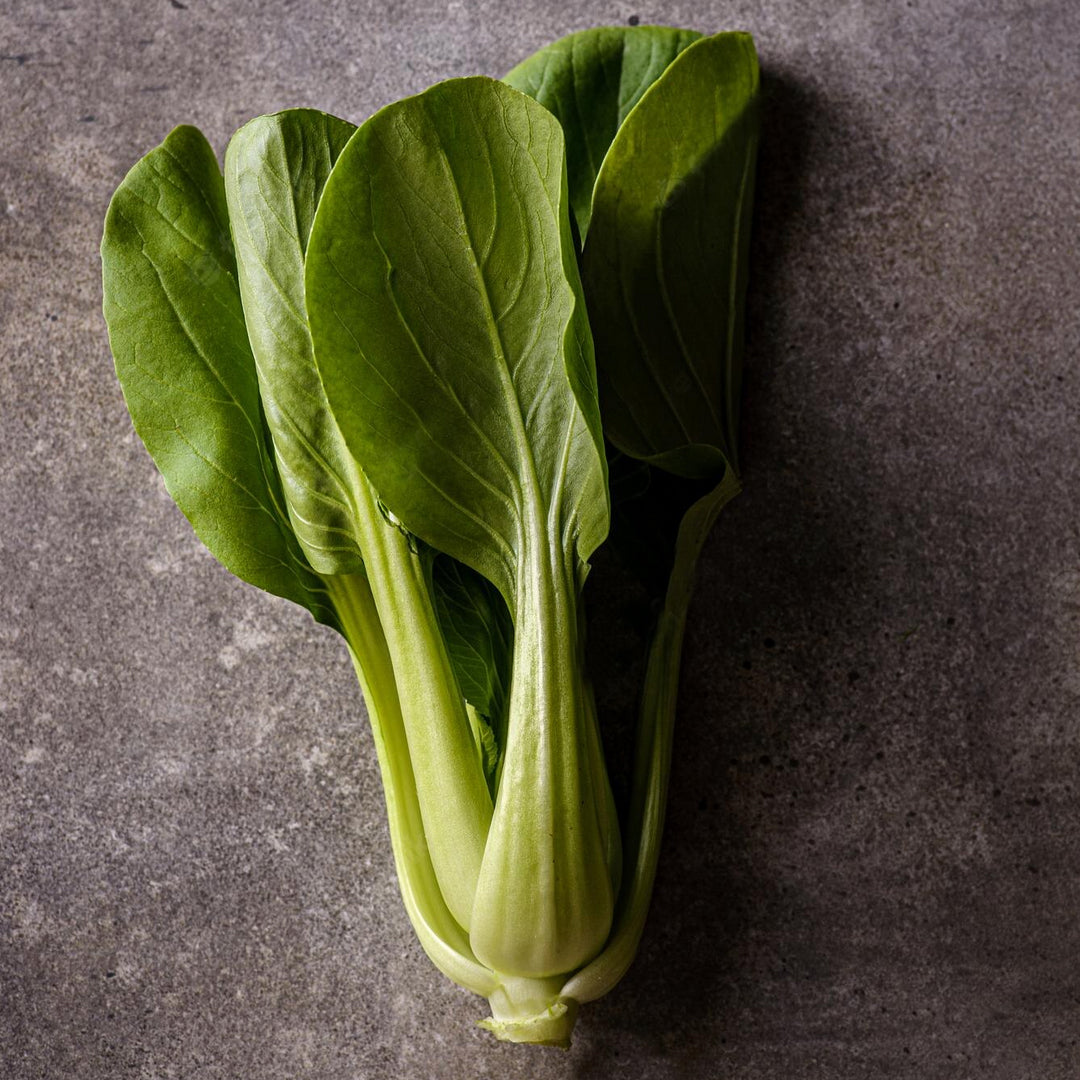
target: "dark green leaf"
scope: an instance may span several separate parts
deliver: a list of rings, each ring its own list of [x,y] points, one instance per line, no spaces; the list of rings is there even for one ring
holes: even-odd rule
[[[434,595],[439,621],[455,672],[464,697],[479,713],[493,724],[497,741],[501,744],[499,733],[504,717],[507,694],[509,687],[513,637],[513,626],[509,611],[500,594],[487,580],[457,561],[445,556],[438,556],[433,567]]]
[[[117,371],[135,427],[165,479],[168,490],[208,548],[231,571],[249,583],[306,606],[317,620],[338,627],[336,614],[291,531],[261,409],[255,367],[246,332],[230,235],[223,180],[212,149],[197,129],[181,126],[131,170],[110,202],[102,245],[104,309]]]
[[[439,624],[454,673],[464,698],[472,708],[471,718],[490,792],[495,796],[500,758],[506,747],[509,693],[513,652],[513,622],[503,597],[489,581],[463,564],[445,555],[435,557],[432,569],[433,595]]]
[[[620,450],[688,478],[718,478],[728,464],[736,468],[736,446],[749,233],[758,132],[758,65],[751,37],[729,32],[699,41],[683,51],[644,95],[619,130],[600,170],[593,197],[592,219],[583,254],[583,276],[596,349],[605,434]]]
[[[615,134],[643,94],[679,53],[702,36],[694,31],[652,26],[598,28],[572,34],[546,46],[515,67],[503,80],[537,100],[558,118],[565,134],[570,198],[581,241],[585,239],[589,227],[593,193],[597,174]]]

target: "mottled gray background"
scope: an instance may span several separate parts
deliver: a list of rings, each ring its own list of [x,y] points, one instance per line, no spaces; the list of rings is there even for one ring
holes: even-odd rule
[[[3,1080],[134,1077],[197,1080],[624,1077],[742,1080],[1073,1080],[1080,1075],[1080,255],[1080,7],[1072,2],[881,0],[741,2],[317,3],[150,0],[66,4],[5,0],[0,10],[0,1070]],[[217,147],[249,116],[303,103],[359,120],[383,103],[453,74],[496,73],[565,31],[629,19],[754,32],[763,61],[765,102],[745,403],[745,493],[723,517],[706,550],[688,636],[667,842],[643,953],[617,992],[584,1010],[570,1054],[499,1046],[473,1026],[485,1004],[438,976],[417,946],[397,896],[374,753],[344,648],[303,613],[234,581],[202,550],[133,435],[111,368],[101,316],[97,244],[107,199],[130,165],[180,121],[200,124]],[[609,678],[602,699],[617,710],[623,690]]]

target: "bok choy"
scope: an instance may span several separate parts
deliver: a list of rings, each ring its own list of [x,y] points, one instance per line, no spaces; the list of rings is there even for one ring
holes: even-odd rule
[[[365,699],[385,789],[390,834],[405,907],[425,951],[448,977],[490,1000],[489,1031],[508,1041],[568,1046],[579,1005],[607,993],[630,965],[645,922],[662,832],[682,635],[697,554],[722,504],[737,491],[736,428],[749,225],[758,124],[758,68],[751,38],[644,27],[583,32],[543,49],[500,81],[478,76],[452,80],[382,109],[359,127],[309,109],[254,119],[232,137],[221,173],[213,149],[193,127],[179,127],[132,169],[111,201],[102,246],[105,312],[116,368],[134,424],[177,503],[214,556],[243,580],[300,604],[346,639]],[[658,618],[649,648],[629,804],[615,805],[584,648],[588,623],[582,594],[592,555],[610,535],[656,599]]]

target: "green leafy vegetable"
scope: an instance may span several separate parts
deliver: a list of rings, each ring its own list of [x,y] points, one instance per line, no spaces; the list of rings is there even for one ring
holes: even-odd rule
[[[177,502],[213,553],[242,579],[299,603],[345,637],[364,693],[384,784],[390,832],[405,907],[427,954],[448,977],[490,999],[489,1031],[507,1040],[567,1046],[580,1004],[609,991],[631,962],[643,929],[656,866],[670,761],[680,648],[696,559],[717,512],[737,490],[735,440],[749,218],[757,133],[757,67],[750,38],[648,27],[574,34],[517,66],[504,83],[480,77],[453,80],[385,108],[359,127],[312,110],[292,110],[249,122],[229,143],[223,177],[205,138],[180,127],[130,171],[110,204],[102,247],[106,323],[131,417]],[[585,670],[583,584],[608,530],[660,610],[647,661],[630,802],[619,814],[611,794],[592,689]]]

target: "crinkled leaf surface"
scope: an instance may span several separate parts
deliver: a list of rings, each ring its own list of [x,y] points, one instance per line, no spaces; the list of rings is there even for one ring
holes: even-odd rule
[[[293,529],[313,567],[321,573],[350,573],[362,570],[362,559],[352,527],[349,484],[356,482],[354,465],[327,404],[314,361],[304,302],[304,257],[318,200],[336,159],[355,130],[356,126],[314,110],[298,109],[253,119],[233,136],[226,153],[225,184],[237,260],[241,294],[264,407]]]
[[[337,627],[338,620],[320,579],[314,574],[291,531],[261,406],[256,371],[245,327],[222,176],[212,149],[196,128],[179,127],[130,171],[110,202],[102,245],[104,310],[117,372],[135,428],[162,474],[168,490],[210,551],[231,571],[249,583],[307,607],[316,619]]]
[[[680,52],[702,36],[698,32],[653,26],[596,28],[571,34],[539,50],[510,71],[503,80],[541,103],[559,119],[565,135],[571,205],[582,241],[589,227],[594,184],[602,163],[615,134],[643,94]]]
[[[595,343],[605,434],[620,450],[688,478],[719,478],[727,464],[736,467],[737,414],[741,372],[744,305],[754,171],[758,138],[758,64],[751,36],[727,32],[701,40],[684,50],[649,88],[619,130],[599,172],[593,196],[591,225],[583,250],[583,276]]]
[[[365,123],[342,154],[320,202],[308,252],[306,297],[320,375],[347,443],[385,502],[413,533],[489,578],[513,607],[519,554],[528,540],[535,551],[555,547],[585,561],[606,534],[609,514],[591,345],[569,223],[562,133],[554,117],[530,98],[494,80],[475,77],[448,81],[386,108]]]

